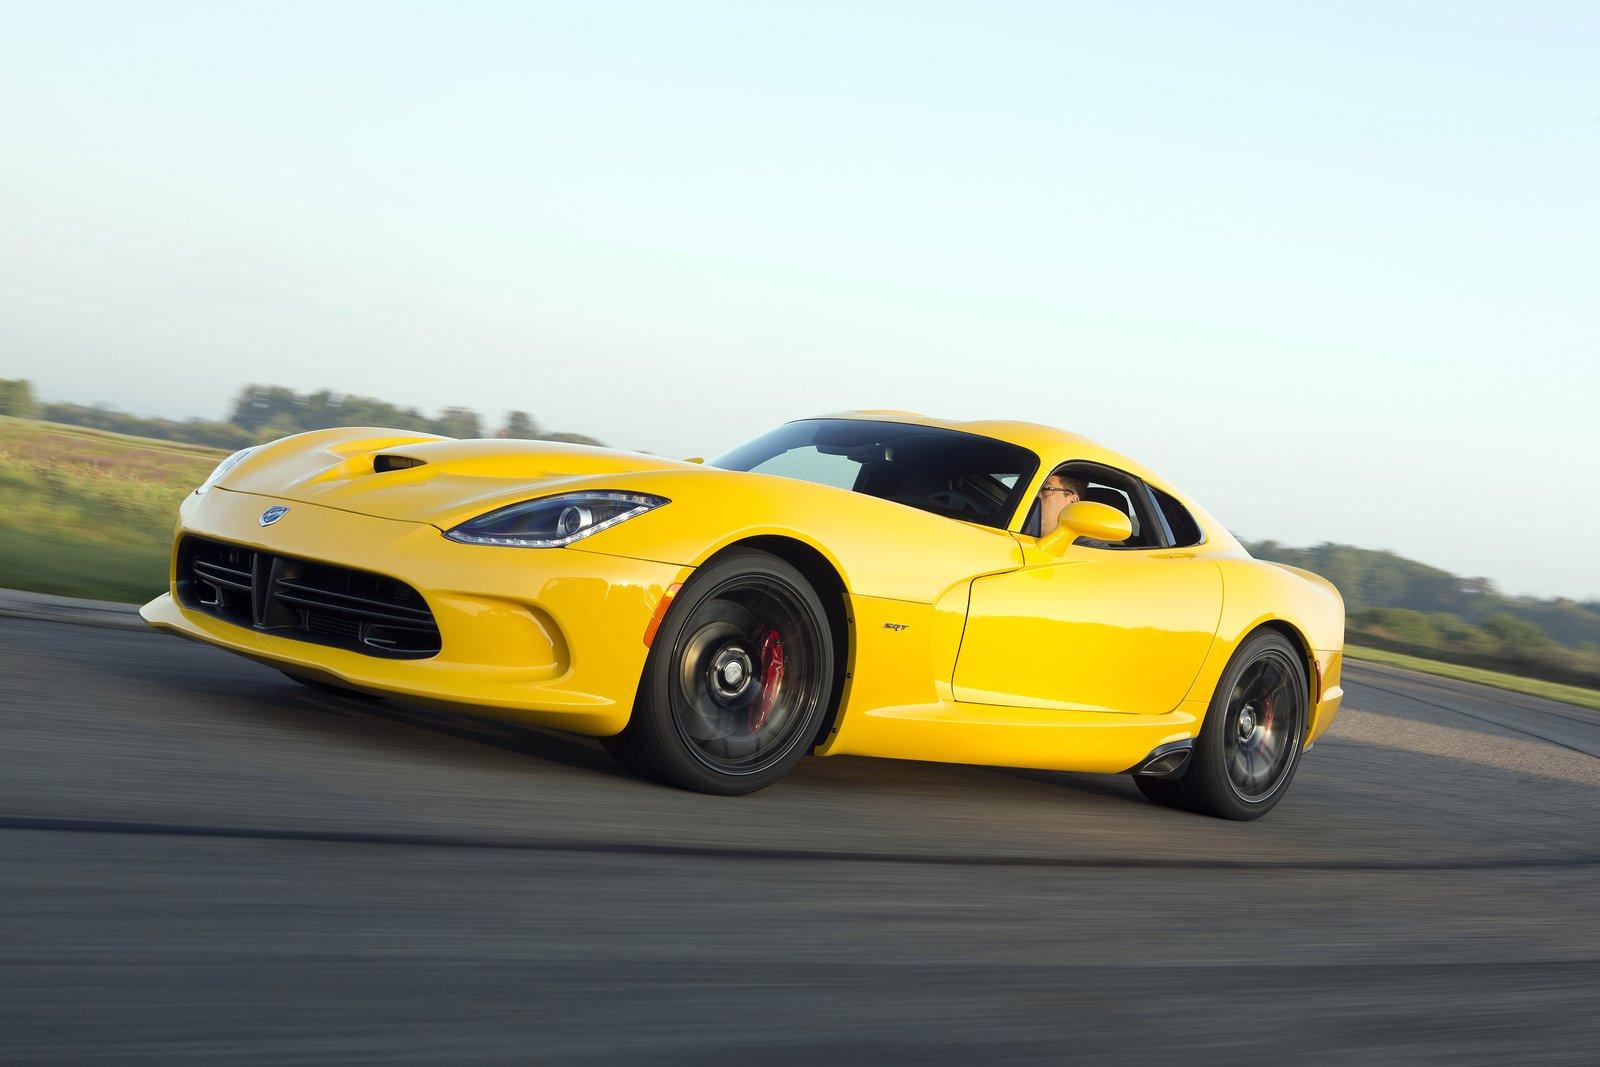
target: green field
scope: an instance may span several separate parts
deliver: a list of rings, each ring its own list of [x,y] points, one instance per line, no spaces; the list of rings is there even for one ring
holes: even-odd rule
[[[149,599],[166,588],[171,536],[179,502],[208,475],[224,453],[204,447],[121,435],[72,426],[0,417],[0,587],[131,602]]]
[[[1345,651],[1348,658],[1393,666],[1546,698],[1600,710],[1600,690],[1551,682],[1464,665],[1435,660],[1357,645],[1347,645]]]

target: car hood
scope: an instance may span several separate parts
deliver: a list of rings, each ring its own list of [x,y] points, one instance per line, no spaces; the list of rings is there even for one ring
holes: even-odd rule
[[[264,446],[226,474],[218,484],[224,490],[250,493],[390,519],[428,523],[446,529],[506,504],[586,486],[590,480],[631,473],[701,469],[696,464],[637,453],[574,444],[512,440],[457,440],[391,430],[359,428],[298,435]]]

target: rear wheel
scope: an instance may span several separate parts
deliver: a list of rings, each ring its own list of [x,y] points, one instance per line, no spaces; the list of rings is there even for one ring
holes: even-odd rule
[[[755,792],[783,776],[809,749],[829,709],[834,666],[831,632],[821,600],[800,572],[785,561],[764,552],[742,549],[729,552],[702,568],[675,599],[654,639],[630,722],[621,734],[602,740],[608,752],[634,772],[691,790],[728,795]]]
[[[1235,654],[1219,682],[1193,754],[1180,777],[1168,779],[1134,776],[1145,797],[1167,806],[1232,820],[1254,820],[1266,814],[1283,798],[1298,766],[1308,720],[1309,690],[1303,660],[1292,644],[1278,632],[1264,631],[1246,641]]]

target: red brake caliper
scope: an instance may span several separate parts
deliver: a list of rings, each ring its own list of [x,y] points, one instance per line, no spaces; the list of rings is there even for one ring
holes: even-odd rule
[[[759,651],[760,671],[762,690],[751,713],[750,730],[753,734],[761,729],[776,702],[783,675],[783,651],[781,638],[776,630],[767,630],[763,636]]]

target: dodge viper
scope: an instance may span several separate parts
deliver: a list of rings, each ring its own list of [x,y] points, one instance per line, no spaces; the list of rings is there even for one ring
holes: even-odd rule
[[[791,422],[707,462],[540,441],[452,439],[395,430],[350,427],[299,434],[230,455],[180,506],[168,591],[142,608],[149,625],[267,663],[311,687],[445,703],[479,714],[594,736],[632,772],[689,789],[735,795],[768,786],[811,752],[1131,775],[1144,795],[1164,805],[1226,818],[1254,819],[1274,807],[1339,707],[1344,611],[1333,585],[1306,571],[1253,559],[1227,530],[1179,490],[1135,461],[1072,433],[1014,421],[956,422],[875,410]]]

